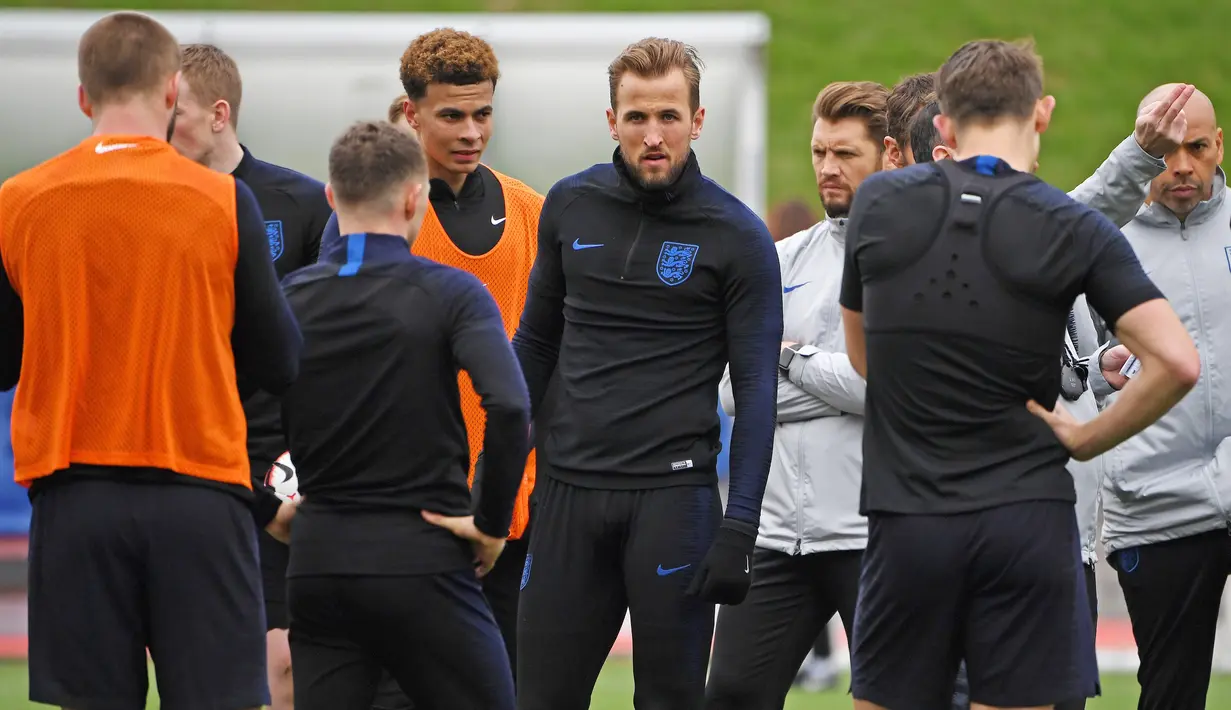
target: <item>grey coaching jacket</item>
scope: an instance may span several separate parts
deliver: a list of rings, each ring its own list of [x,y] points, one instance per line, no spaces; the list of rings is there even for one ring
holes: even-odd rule
[[[1148,276],[1160,288],[1194,340],[1203,362],[1200,377],[1194,389],[1153,425],[1104,455],[1108,469],[1104,492],[1104,537],[1109,552],[1231,527],[1231,310],[1231,207],[1228,203],[1225,172],[1218,168],[1211,198],[1198,206],[1182,224],[1160,203],[1142,207],[1124,231]]]
[[[763,501],[757,546],[790,554],[863,549],[867,542],[867,521],[858,513],[862,471],[862,441],[865,383],[847,359],[838,296],[844,264],[846,219],[828,219],[777,243],[784,293],[784,339],[812,345],[793,360],[789,374],[778,378],[778,422],[769,477]],[[1130,221],[1142,202],[1150,182],[1165,166],[1144,152],[1131,136],[1117,146],[1101,167],[1069,196],[1107,214],[1118,225]],[[1077,491],[1077,508],[1082,537],[1083,559],[1092,563],[1095,558],[1097,504],[1102,463],[1097,461],[1069,463]],[[1076,305],[1079,356],[1087,356],[1099,350],[1098,336],[1082,297]],[[1098,413],[1094,391],[1088,391],[1076,403],[1063,402],[1078,418],[1089,419]],[[727,372],[720,385],[720,399],[726,413],[738,417]]]

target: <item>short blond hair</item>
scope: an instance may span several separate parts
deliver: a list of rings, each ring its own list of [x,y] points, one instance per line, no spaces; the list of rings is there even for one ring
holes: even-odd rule
[[[240,105],[242,97],[242,79],[236,62],[224,51],[212,44],[188,44],[181,49],[181,68],[184,80],[188,82],[194,95],[205,104],[210,105],[219,100],[226,101],[230,107],[230,125],[237,128]]]
[[[662,38],[650,37],[629,45],[610,64],[608,70],[611,108],[616,109],[618,85],[624,75],[631,73],[638,77],[650,79],[663,77],[676,70],[682,71],[689,87],[690,108],[694,113],[700,106],[700,76],[703,65],[695,48],[680,41]]]

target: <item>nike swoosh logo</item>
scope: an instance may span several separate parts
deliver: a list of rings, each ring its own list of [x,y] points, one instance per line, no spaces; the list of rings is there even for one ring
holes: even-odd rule
[[[784,294],[789,293],[811,282],[805,282],[800,284],[784,287],[783,292]]]
[[[138,144],[127,143],[107,144],[101,142],[96,145],[95,152],[98,154],[103,154],[118,150],[138,147]]]
[[[575,239],[571,247],[575,250],[580,250],[587,249],[596,248],[604,246],[603,244],[584,244],[580,243],[579,239]]]
[[[660,563],[657,569],[658,576],[667,576],[674,573],[686,569],[692,565],[688,564],[682,566],[666,569],[663,568]]]
[[[747,575],[750,571],[749,559],[746,555],[745,562],[745,572]]]
[[[491,224],[494,226],[498,225],[506,221],[507,217],[496,219],[493,214],[490,218]]]

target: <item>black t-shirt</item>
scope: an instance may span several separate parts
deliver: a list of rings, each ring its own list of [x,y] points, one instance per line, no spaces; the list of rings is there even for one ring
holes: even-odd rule
[[[1105,217],[1034,177],[1016,171],[998,159],[983,156],[959,163],[931,163],[874,175],[859,187],[850,214],[840,304],[863,315],[867,340],[868,378],[861,513],[954,514],[1027,500],[1076,500],[1072,480],[1066,469],[1070,455],[1047,425],[1026,410],[1027,400],[1053,406],[1059,394],[1061,346],[1068,312],[1081,292],[1112,327],[1124,312],[1163,295],[1146,276],[1126,239]]]

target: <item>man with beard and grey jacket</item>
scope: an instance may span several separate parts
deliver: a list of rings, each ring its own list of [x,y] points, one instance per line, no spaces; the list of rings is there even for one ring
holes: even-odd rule
[[[1197,710],[1206,706],[1221,599],[1231,567],[1231,385],[1221,361],[1231,361],[1231,315],[1226,306],[1231,300],[1231,214],[1226,176],[1220,166],[1224,140],[1210,99],[1197,91],[1186,108],[1186,132],[1180,144],[1166,154],[1166,169],[1151,185],[1148,202],[1122,230],[1151,280],[1158,286],[1182,320],[1202,355],[1203,368],[1196,386],[1183,400],[1154,424],[1105,455],[1108,469],[1103,492],[1105,546],[1123,592],[1139,653],[1140,710]],[[1102,356],[1104,368],[1118,371],[1129,354],[1123,346],[1114,346]],[[1142,100],[1143,107],[1174,91],[1176,85],[1163,85]],[[1107,378],[1113,390],[1125,379]]]
[[[862,420],[865,383],[847,360],[837,300],[843,265],[845,217],[858,184],[881,167],[886,131],[885,103],[889,90],[873,82],[836,82],[821,91],[813,107],[812,154],[818,189],[827,217],[816,226],[776,243],[783,279],[784,347],[779,364],[777,420],[769,485],[762,500],[761,523],[752,565],[752,588],[741,606],[720,606],[705,704],[706,710],[781,708],[800,663],[835,612],[850,633],[857,595],[862,551],[866,544],[867,522],[858,512],[861,471]],[[729,373],[723,379],[719,394],[726,412],[735,414]]]
[[[1101,211],[1119,227],[1129,223],[1145,198],[1151,181],[1163,171],[1165,164],[1160,157],[1175,149],[1183,138],[1185,127],[1183,110],[1195,90],[1189,85],[1175,85],[1169,93],[1162,95],[1139,113],[1133,136],[1125,139],[1094,174],[1069,194],[1071,198]],[[1087,386],[1062,395],[1061,400],[1068,412],[1082,422],[1092,419],[1098,414],[1100,398],[1124,381],[1118,371],[1124,360],[1115,363],[1113,352],[1102,359],[1103,367],[1092,366],[1107,348],[1101,344],[1101,334],[1083,295],[1078,297],[1069,315],[1061,366],[1074,368],[1087,373]],[[1106,472],[1106,455],[1084,462],[1072,459],[1067,467],[1074,479],[1077,500],[1076,511],[1080,531],[1086,586],[1092,618],[1097,622],[1095,565],[1097,561],[1099,491]],[[913,122],[911,136],[916,163],[949,158],[949,148],[942,143],[932,119],[941,112],[935,103],[923,109]],[[964,665],[958,677],[953,706],[954,710],[970,708]],[[1084,698],[1056,705],[1058,710],[1076,710],[1085,707]]]

